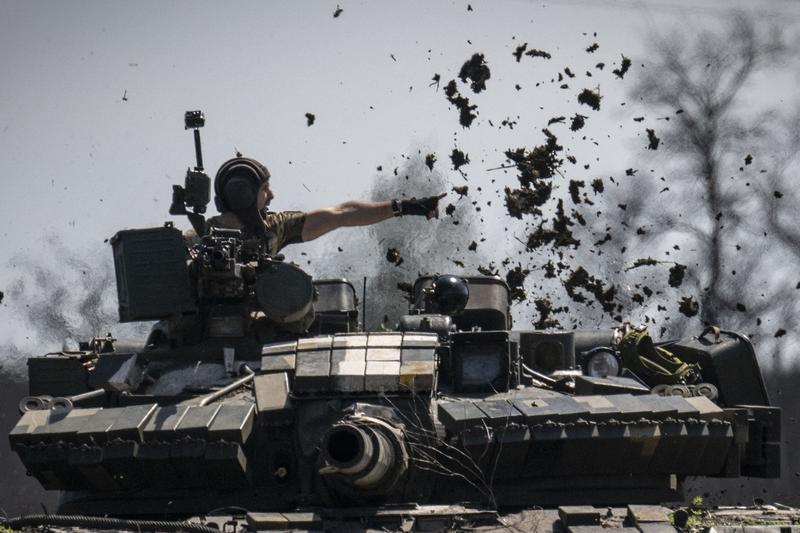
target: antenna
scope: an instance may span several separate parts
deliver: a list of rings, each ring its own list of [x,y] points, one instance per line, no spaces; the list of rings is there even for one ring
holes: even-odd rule
[[[366,299],[367,281],[367,277],[365,276],[363,277],[362,300],[362,331],[367,332],[366,311]]]

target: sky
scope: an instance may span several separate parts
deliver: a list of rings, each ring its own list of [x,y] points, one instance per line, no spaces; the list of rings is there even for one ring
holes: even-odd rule
[[[437,153],[437,168],[454,185],[466,184],[499,190],[515,181],[513,174],[487,170],[505,164],[504,149],[541,144],[548,118],[580,112],[594,117],[576,138],[587,137],[587,142],[571,143],[572,152],[599,174],[629,167],[646,145],[643,128],[633,128],[629,119],[637,105],[626,97],[629,84],[610,75],[624,54],[633,60],[632,74],[646,66],[645,45],[655,34],[690,25],[699,29],[717,24],[736,5],[760,17],[798,20],[800,7],[793,2],[663,1],[438,1],[194,2],[22,1],[0,0],[0,207],[0,291],[22,275],[20,257],[45,256],[58,263],[53,242],[92,261],[112,260],[106,240],[120,229],[158,226],[167,220],[172,185],[182,182],[186,167],[194,164],[191,134],[183,130],[183,111],[201,108],[207,121],[201,135],[208,174],[237,151],[265,162],[271,171],[275,210],[309,210],[367,196],[376,177],[402,165],[405,155]],[[479,116],[470,129],[458,125],[458,111],[447,103],[442,88],[474,53],[483,53],[492,73],[485,92],[474,94],[462,83],[459,90],[478,106]],[[512,236],[498,221],[502,215],[502,201],[484,209],[484,234],[502,251]],[[594,115],[574,101],[584,86],[603,93],[602,111]],[[325,255],[353,228],[302,246],[307,255]],[[20,334],[6,303],[0,304],[0,345]],[[455,146],[470,154],[466,180],[449,166],[448,155]],[[521,43],[553,54],[553,60],[525,57],[518,63],[512,53]],[[566,65],[576,73],[593,72],[595,76],[571,80],[569,90],[559,90],[556,78]],[[306,125],[306,112],[316,116],[313,126]],[[600,48],[590,55],[584,50],[595,42]],[[441,86],[431,85],[434,74],[440,74]],[[594,66],[601,61],[608,65],[602,73]]]

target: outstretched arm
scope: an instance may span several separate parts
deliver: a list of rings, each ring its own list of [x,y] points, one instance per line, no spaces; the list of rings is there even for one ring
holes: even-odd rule
[[[393,217],[395,213],[392,206],[392,201],[349,201],[333,207],[314,210],[307,213],[302,232],[302,241],[309,241],[317,238],[337,228],[349,226],[360,226],[371,225]],[[418,200],[405,200],[398,202],[399,214],[407,215],[424,215],[428,218],[438,217],[437,201],[446,195],[444,194]]]
[[[302,232],[302,241],[310,241],[340,227],[370,225],[391,218],[393,214],[390,201],[373,202],[369,201],[349,201],[333,207],[314,210],[307,213]]]

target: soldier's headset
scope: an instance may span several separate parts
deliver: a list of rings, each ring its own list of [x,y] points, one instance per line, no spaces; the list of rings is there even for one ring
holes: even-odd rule
[[[262,164],[254,159],[242,157],[237,157],[226,161],[219,169],[214,180],[215,204],[219,212],[230,211],[238,211],[249,207],[255,204],[257,192],[261,185],[269,180],[270,174],[267,168]]]

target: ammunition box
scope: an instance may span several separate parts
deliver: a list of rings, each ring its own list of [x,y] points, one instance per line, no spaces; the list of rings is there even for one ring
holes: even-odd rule
[[[111,240],[113,251],[118,294],[120,322],[126,322],[163,319],[171,316],[196,312],[196,306],[191,293],[189,278],[186,265],[186,245],[180,230],[171,227],[162,227],[119,231]]]

